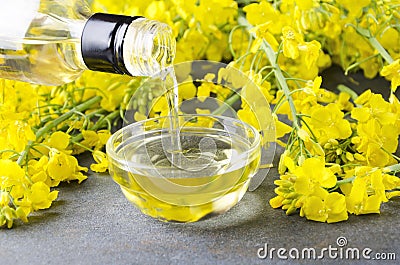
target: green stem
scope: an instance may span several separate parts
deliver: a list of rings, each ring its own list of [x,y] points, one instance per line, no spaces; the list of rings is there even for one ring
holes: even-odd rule
[[[384,148],[382,146],[381,149],[382,150],[390,156],[391,156],[398,161],[400,161],[400,157],[399,157],[394,154],[393,154]]]
[[[34,142],[30,140],[23,151],[21,152],[19,158],[18,156],[17,164],[21,166],[23,161],[24,161],[26,156],[27,156],[27,154],[32,146]]]
[[[344,74],[347,75],[348,75],[349,71],[350,71],[355,68],[359,66],[363,63],[367,62],[367,61],[372,59],[378,56],[378,54],[374,54],[374,55],[369,56],[363,59],[352,64],[346,68]]]
[[[36,142],[37,141],[41,138],[47,133],[56,127],[63,122],[67,120],[75,114],[77,113],[75,112],[80,112],[84,111],[93,105],[101,101],[102,97],[101,96],[97,96],[88,100],[73,108],[69,111],[60,116],[40,129],[36,132],[35,137],[36,135]],[[29,141],[25,148],[21,153],[17,161],[17,162],[20,166],[26,158],[29,151],[32,147],[35,142],[35,141]]]
[[[263,51],[259,50],[254,54],[252,61],[251,62],[250,68],[250,72],[252,72],[255,65],[256,60],[258,57],[260,53],[261,52]],[[253,71],[256,72],[256,70]]]
[[[88,151],[93,153],[94,151],[94,150],[78,142],[72,141],[72,143]]]
[[[395,164],[390,166],[385,167],[384,170],[387,170],[391,172],[400,172],[400,163],[397,163],[399,164]]]
[[[99,129],[104,126],[104,122],[109,123],[106,121],[111,121],[120,116],[120,112],[119,110],[115,110],[106,116],[100,121],[96,122],[93,126],[89,128],[90,130],[95,131]]]
[[[285,101],[285,97],[286,96],[282,95],[281,96],[275,105],[272,112],[274,114],[276,114],[280,107],[287,101]]]
[[[96,122],[91,128],[90,126],[90,130],[94,130],[95,131],[99,129],[104,125],[103,122],[108,120],[109,121],[113,120],[119,116],[120,116],[120,112],[121,111],[117,110],[113,112],[112,112],[106,116],[105,116],[103,120],[101,121]]]
[[[120,114],[119,110],[115,110],[117,111],[112,112],[106,116],[102,119],[96,122],[93,126],[88,128],[88,130],[92,130],[95,131],[99,129],[103,126],[104,126],[104,123],[108,123],[111,120],[113,120],[119,116]],[[71,140],[73,143],[77,143],[81,141],[83,138],[82,132],[73,137]]]
[[[69,111],[62,115],[57,118],[40,129],[36,132],[36,140],[39,140],[44,135],[51,130],[63,122],[67,120],[71,117],[77,112],[81,112],[86,110],[87,109],[91,106],[101,101],[102,97],[100,96],[96,96],[73,108]]]
[[[230,98],[226,99],[224,103],[227,103],[222,105],[212,112],[213,115],[219,115],[223,113],[238,100],[240,99],[240,93],[236,92]]]
[[[352,177],[340,180],[337,181],[336,185],[339,186],[344,184],[351,183],[354,181],[355,177],[354,176]]]
[[[388,64],[390,64],[394,61],[392,57],[390,55],[386,50],[375,37],[369,37],[368,40],[371,45],[376,49]]]
[[[352,177],[340,180],[337,181],[335,186],[333,188],[329,189],[328,188],[328,192],[332,192],[338,189],[341,185],[351,183],[354,181],[355,177],[355,176]]]
[[[357,93],[355,92],[350,88],[342,84],[339,84],[337,87],[337,88],[340,92],[344,92],[350,95],[350,96],[353,101],[357,99],[358,97]]]
[[[389,64],[391,64],[394,60],[386,50],[375,37],[374,38],[369,30],[370,29],[366,29],[353,24],[348,24],[348,26],[350,26],[354,28],[358,34],[359,34],[368,40],[368,41],[373,48],[377,50],[384,60]]]
[[[236,54],[232,46],[233,40],[233,35],[235,31],[241,27],[244,27],[240,25],[236,25],[236,26],[232,28],[228,37],[228,41],[229,45],[228,46],[231,53],[234,59],[235,57],[236,59]]]
[[[291,92],[286,82],[286,80],[277,62],[277,56],[275,52],[267,41],[263,40],[263,42],[262,46],[265,51],[268,58],[273,68],[274,73],[280,87],[284,93],[289,105],[290,109],[292,115],[293,125],[296,129],[300,129],[299,124],[297,117],[297,112],[294,103],[293,99],[291,96]]]
[[[393,165],[389,166],[388,166],[383,169],[384,171],[395,172],[400,172],[400,163],[396,164]],[[355,177],[355,176],[348,178],[337,181],[336,186],[337,187],[344,184],[351,183],[354,181]]]
[[[278,64],[277,59],[277,53],[273,49],[269,43],[264,39],[261,47],[265,52],[270,63],[272,67],[272,70],[274,73],[279,86],[282,90],[288,102],[291,111],[293,123],[293,127],[298,130],[300,129],[299,122],[297,116],[297,112],[295,107],[294,102],[290,94],[290,90],[286,82],[286,80]],[[238,17],[238,23],[245,26],[249,31],[253,26],[243,17]],[[252,36],[253,38],[257,38],[253,33]]]

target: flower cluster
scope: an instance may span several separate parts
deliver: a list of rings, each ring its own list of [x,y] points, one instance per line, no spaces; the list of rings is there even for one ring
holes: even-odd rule
[[[262,79],[270,88],[269,93],[273,96],[274,114],[279,117],[288,117],[291,127],[277,120],[277,138],[289,133],[287,142],[277,141],[286,147],[280,159],[279,167],[280,179],[275,181],[277,196],[270,200],[271,207],[284,209],[288,215],[298,212],[309,220],[332,223],[347,220],[349,214],[379,213],[381,204],[391,198],[399,195],[400,180],[395,174],[398,170],[399,159],[395,154],[398,148],[400,112],[398,106],[399,102],[394,93],[399,83],[399,32],[396,26],[399,21],[398,1],[384,1],[379,4],[374,1],[278,1],[280,2],[261,1],[247,5],[243,9],[247,17],[239,19],[239,24],[249,30],[251,37],[248,51],[244,56],[234,57],[235,62],[240,62],[241,69],[254,75],[260,74]],[[378,73],[391,81],[391,94],[388,102],[379,94],[374,94],[369,89],[359,96],[346,87],[342,87],[342,92],[338,95],[321,88],[321,78],[318,73],[333,63],[341,65],[346,73],[356,69],[362,69],[366,78],[374,78]]]
[[[233,59],[228,66],[237,69],[258,85],[264,97],[274,105],[273,115],[276,125],[276,141],[284,146],[286,150],[282,156],[279,167],[280,178],[277,182],[276,197],[271,200],[271,205],[276,208],[283,208],[289,215],[298,211],[308,219],[323,222],[336,222],[346,220],[349,214],[379,213],[381,203],[399,194],[400,180],[395,176],[398,160],[395,154],[398,146],[400,112],[397,99],[394,93],[400,81],[399,68],[399,34],[396,26],[399,21],[396,1],[386,1],[382,6],[370,1],[353,2],[349,1],[287,1],[259,1],[255,3],[240,4],[245,16],[239,14],[237,24],[233,24],[228,43]],[[373,78],[379,73],[391,81],[391,95],[388,102],[379,94],[374,94],[369,90],[359,96],[347,88],[338,95],[321,87],[322,79],[318,74],[333,63],[341,65],[345,72],[362,69],[366,78]],[[180,88],[181,100],[185,99],[184,95],[197,96],[200,100],[212,94],[229,104],[239,99],[236,94],[223,93],[224,88],[211,82],[196,86],[187,84]],[[259,112],[242,100],[241,108],[237,111],[239,118],[256,127],[260,125]],[[167,101],[161,99],[153,106],[159,115],[166,114]],[[242,88],[241,94],[256,101],[259,96],[246,89],[241,83],[234,87]],[[280,138],[289,133],[288,139],[285,144]],[[284,117],[289,119],[289,123],[280,122]],[[223,72],[218,78],[224,78]]]
[[[15,218],[26,222],[30,213],[37,210],[49,208],[58,195],[58,191],[53,189],[62,182],[76,181],[81,182],[87,178],[84,174],[89,169],[79,165],[78,159],[74,156],[88,150],[92,152],[95,162],[91,167],[92,171],[103,172],[109,167],[102,149],[111,134],[111,128],[123,109],[124,103],[135,90],[140,80],[132,80],[126,77],[94,73],[85,73],[80,79],[75,82],[59,87],[36,86],[21,82],[6,80],[1,80],[0,95],[0,226],[12,227]],[[99,84],[98,79],[108,80]]]
[[[36,86],[16,81],[0,80],[0,162],[1,166],[0,179],[0,226],[12,227],[15,219],[26,221],[31,212],[48,208],[57,197],[58,193],[54,188],[61,182],[76,180],[80,182],[87,178],[84,174],[89,169],[80,166],[76,155],[86,151],[92,152],[94,163],[89,168],[96,172],[105,172],[108,168],[108,161],[103,148],[111,133],[111,128],[123,119],[124,112],[133,94],[143,81],[141,78],[133,78],[100,73],[88,72],[74,82],[58,87]],[[177,42],[177,55],[176,62],[205,58],[216,61],[230,60],[231,56],[228,47],[228,38],[230,30],[237,24],[238,6],[234,0],[215,1],[150,1],[132,4],[126,1],[90,0],[93,11],[139,16],[140,15],[167,23],[173,28]],[[139,109],[147,108],[147,101],[137,102]],[[160,105],[161,110],[166,111],[166,105]]]
[[[135,16],[141,15],[147,18],[157,20],[169,24],[172,28],[177,41],[177,49],[175,63],[189,61],[202,58],[214,61],[219,61],[232,59],[228,49],[228,37],[231,30],[237,23],[238,9],[238,5],[236,1],[232,0],[212,0],[208,1],[188,0],[180,0],[176,1],[168,0],[160,1],[156,0],[144,1],[138,1],[133,4],[127,1],[95,0],[93,6],[95,11],[104,11]]]
[[[276,182],[275,197],[270,200],[271,207],[284,209],[287,214],[298,213],[308,219],[323,222],[336,222],[346,220],[350,214],[379,213],[381,204],[400,194],[400,181],[396,174],[400,170],[399,159],[396,155],[400,130],[400,103],[394,94],[400,83],[400,0],[371,1],[327,0],[234,1],[230,0],[177,0],[122,1],[94,0],[90,2],[94,11],[143,16],[165,22],[171,26],[177,40],[177,55],[175,63],[200,59],[227,62],[254,82],[265,99],[272,103],[276,132],[276,142],[285,148],[278,166],[280,177]],[[87,72],[74,82],[58,87],[36,86],[15,81],[0,80],[0,226],[12,227],[16,218],[26,222],[31,212],[50,207],[58,195],[57,186],[64,181],[83,181],[88,168],[80,166],[76,155],[86,151],[91,151],[95,163],[90,166],[91,171],[104,172],[109,166],[103,148],[114,126],[120,122],[133,94],[144,81],[143,79],[91,72]],[[260,100],[254,89],[242,89],[243,84],[223,70],[218,76],[205,76],[211,81],[197,86],[195,80],[188,80],[180,89],[180,101],[197,96],[200,101],[211,96],[232,105],[241,97],[222,86],[213,84],[212,80],[221,76],[230,82],[243,95],[255,102],[242,102],[237,115],[243,120],[257,127],[262,110],[249,108]],[[391,96],[387,99],[366,89],[363,94],[357,95],[348,88],[342,88],[339,95],[322,88],[321,71],[330,67],[334,63],[340,65],[345,73],[361,70],[368,79],[380,75],[391,82]],[[149,88],[147,94],[133,103],[138,111],[134,117],[137,121],[146,118],[149,103],[154,107],[149,116],[166,115],[167,103],[162,97],[155,101],[157,94]]]

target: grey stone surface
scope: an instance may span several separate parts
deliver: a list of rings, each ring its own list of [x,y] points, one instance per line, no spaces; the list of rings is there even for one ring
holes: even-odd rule
[[[241,202],[223,215],[195,223],[187,224],[164,223],[143,215],[127,201],[117,186],[108,175],[91,174],[89,178],[80,185],[73,183],[62,185],[59,189],[59,198],[49,210],[41,211],[31,217],[28,224],[18,224],[12,230],[0,229],[0,264],[134,264],[326,264],[399,264],[400,256],[399,238],[400,216],[400,200],[394,200],[383,205],[381,215],[353,216],[346,222],[334,224],[327,224],[308,221],[296,215],[287,217],[282,210],[274,210],[266,203],[273,195],[273,181],[277,175],[276,169],[272,169],[261,186],[255,192],[247,192]],[[331,259],[326,251],[322,260],[302,259],[279,259],[275,250],[273,258],[259,259],[256,251],[267,243],[269,248],[296,248],[300,251],[304,248],[315,248],[318,252],[327,247],[338,248],[336,241],[339,236],[346,237],[348,244],[341,249],[354,248],[363,249],[367,247],[372,249],[372,255],[378,252],[395,253],[397,261],[384,261],[348,260],[344,258]]]

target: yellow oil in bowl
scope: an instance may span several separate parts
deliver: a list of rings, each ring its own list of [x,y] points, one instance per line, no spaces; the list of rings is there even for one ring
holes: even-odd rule
[[[132,124],[115,133],[110,139],[107,145],[107,151],[110,162],[110,172],[115,182],[119,184],[125,197],[145,214],[163,221],[186,222],[194,222],[206,217],[226,212],[240,200],[246,192],[250,179],[257,171],[260,159],[260,141],[258,132],[250,126],[240,121],[225,117],[208,116],[201,119],[212,119],[212,126],[204,127],[197,127],[194,123],[190,126],[180,128],[181,152],[177,154],[168,153],[168,144],[171,140],[171,135],[168,129],[154,127],[154,119],[150,128],[146,122]],[[188,120],[193,119],[193,115],[183,117]]]

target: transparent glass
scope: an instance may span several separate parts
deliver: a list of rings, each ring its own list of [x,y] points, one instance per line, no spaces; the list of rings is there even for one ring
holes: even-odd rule
[[[167,68],[165,72],[171,72],[176,74],[176,81],[169,77],[164,79],[162,74],[155,77],[146,79],[138,88],[132,96],[126,107],[123,126],[127,126],[143,118],[169,115],[173,117],[174,113],[195,114],[200,110],[205,113],[230,117],[239,120],[237,110],[244,101],[255,115],[253,126],[258,128],[263,137],[262,156],[261,160],[264,165],[252,179],[248,190],[253,191],[258,188],[267,176],[273,162],[275,150],[275,125],[269,104],[259,87],[245,74],[238,69],[223,63],[208,61],[191,61],[182,63],[174,63],[173,69]],[[210,96],[198,98],[194,89],[200,86],[209,87],[213,92]],[[179,150],[178,141],[166,140],[166,144],[170,143],[171,149]],[[178,127],[175,119],[171,117],[171,127]],[[176,156],[172,151],[171,159]],[[178,97],[170,97],[176,93]],[[236,98],[236,103],[232,103],[234,98]],[[230,94],[227,101],[226,94]],[[179,106],[175,110],[175,105]]]
[[[81,48],[81,36],[86,22],[92,14],[86,1],[82,0],[14,0],[2,5],[0,12],[0,77],[47,85],[59,85],[73,81],[87,68],[82,57]],[[131,75],[136,76],[149,76],[166,65],[171,64],[175,54],[175,41],[171,30],[167,25],[142,18],[133,21],[127,32],[125,41],[123,42],[124,60],[125,65]]]
[[[125,36],[123,50],[124,58],[124,62],[127,69],[132,76],[153,76],[157,73],[161,73],[161,70],[171,65],[173,62],[175,55],[176,45],[171,28],[167,25],[159,22],[142,18],[140,18],[135,20],[131,23]]]
[[[6,25],[11,29],[8,31],[1,28],[0,35],[0,77],[8,79],[12,79],[35,83],[50,85],[58,85],[69,82],[77,78],[86,67],[83,62],[80,55],[80,38],[86,20],[91,14],[86,2],[82,0],[64,0],[50,1],[30,0],[28,5],[26,0],[13,0],[11,4],[4,4],[1,8],[6,8],[9,13],[16,17],[16,20],[11,23],[4,17],[0,17],[0,24]],[[11,33],[16,30],[19,31],[19,35]]]
[[[175,165],[170,161],[167,154],[168,150],[162,144],[172,137],[169,125],[169,117],[161,117],[134,123],[122,128],[111,136],[106,147],[109,160],[109,171],[115,182],[120,185],[122,191],[128,200],[140,209],[143,213],[163,221],[182,222],[194,222],[209,216],[224,213],[240,201],[247,189],[251,178],[258,170],[261,154],[260,135],[255,128],[239,120],[228,117],[208,115],[181,115],[179,127],[182,153],[186,162]]]

